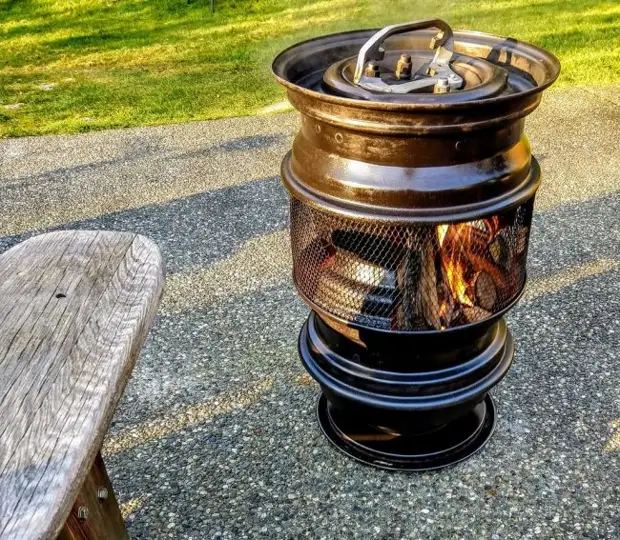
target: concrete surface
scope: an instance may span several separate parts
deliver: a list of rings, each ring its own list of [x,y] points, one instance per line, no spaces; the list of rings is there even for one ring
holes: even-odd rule
[[[272,539],[611,539],[620,539],[620,362],[620,217],[619,93],[580,90],[550,91],[525,127],[545,174],[536,207],[526,296],[508,318],[517,343],[517,358],[506,379],[494,391],[500,413],[496,434],[484,451],[458,467],[436,473],[410,475],[378,471],[354,463],[331,448],[320,433],[315,420],[316,385],[305,375],[296,355],[297,332],[308,311],[295,295],[290,278],[287,233],[287,198],[277,176],[281,158],[290,145],[297,123],[295,113],[90,134],[0,141],[0,251],[49,227],[136,230],[159,243],[168,264],[168,285],[161,311],[106,440],[105,455],[133,539],[267,538]]]

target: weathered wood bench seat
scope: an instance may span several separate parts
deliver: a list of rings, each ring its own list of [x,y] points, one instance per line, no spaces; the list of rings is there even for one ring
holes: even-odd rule
[[[103,438],[156,312],[164,281],[162,260],[157,248],[149,239],[129,233],[78,231],[63,231],[38,236],[16,246],[0,256],[0,538],[4,540],[102,538],[127,538],[122,518],[99,453]]]

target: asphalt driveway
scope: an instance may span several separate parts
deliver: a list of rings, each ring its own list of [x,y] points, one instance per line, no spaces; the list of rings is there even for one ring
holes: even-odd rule
[[[105,228],[135,231],[153,238],[162,248],[168,271],[167,290],[161,310],[107,438],[104,452],[133,539],[277,538],[348,539],[620,539],[620,151],[620,90],[549,90],[540,109],[528,120],[526,129],[544,175],[536,206],[526,295],[507,319],[517,343],[517,357],[507,377],[494,391],[501,418],[490,445],[472,459],[449,470],[416,475],[383,472],[359,465],[333,451],[320,433],[314,417],[318,387],[305,375],[296,354],[296,335],[308,311],[292,288],[287,233],[287,198],[278,178],[279,163],[298,125],[295,113],[70,136],[0,140],[0,251],[33,234],[54,228]]]

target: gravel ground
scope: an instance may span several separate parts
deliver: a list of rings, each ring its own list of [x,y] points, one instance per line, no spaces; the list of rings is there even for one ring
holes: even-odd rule
[[[545,174],[535,214],[527,294],[507,318],[517,343],[517,357],[506,379],[494,391],[500,417],[494,437],[481,453],[450,470],[416,475],[383,472],[356,464],[333,450],[320,433],[314,417],[318,388],[304,373],[296,355],[296,337],[307,311],[292,289],[286,231],[287,198],[276,174],[297,125],[295,113],[83,135],[0,141],[0,181],[3,207],[0,222],[0,251],[28,236],[50,228],[110,228],[135,231],[152,237],[161,247],[168,267],[168,286],[160,312],[106,440],[105,455],[133,539],[289,538],[336,539],[620,539],[620,393],[620,295],[620,224],[619,91],[602,94],[582,89],[549,92],[526,128]]]

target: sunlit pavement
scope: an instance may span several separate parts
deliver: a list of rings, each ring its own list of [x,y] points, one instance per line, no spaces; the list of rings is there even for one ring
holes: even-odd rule
[[[287,233],[287,198],[278,178],[279,165],[298,125],[295,113],[71,136],[0,140],[1,250],[48,228],[107,228],[134,231],[152,237],[163,250],[168,270],[168,287],[159,315],[104,445],[108,468],[122,504],[132,539],[278,538],[545,539],[620,538],[620,293],[620,151],[620,90],[549,90],[539,110],[527,121],[526,132],[545,175],[537,200],[529,262],[530,285],[523,299],[507,318],[517,343],[516,360],[506,379],[493,391],[501,414],[495,435],[483,452],[453,469],[420,475],[390,474],[356,464],[329,447],[315,423],[316,386],[304,373],[296,354],[297,332],[308,312],[292,288]]]

